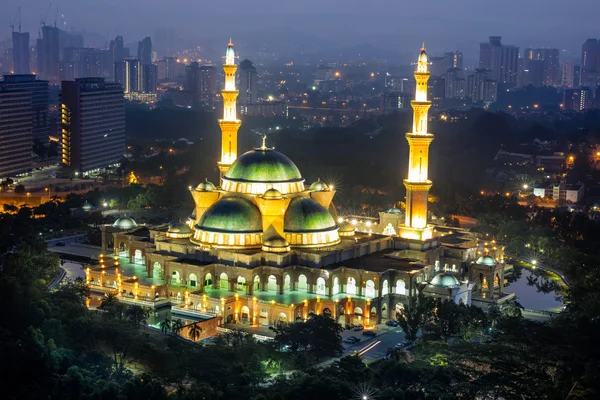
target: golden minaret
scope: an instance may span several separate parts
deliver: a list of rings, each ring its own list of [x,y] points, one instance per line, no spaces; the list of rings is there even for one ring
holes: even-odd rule
[[[219,119],[219,123],[222,135],[222,150],[221,161],[217,164],[221,172],[221,176],[226,173],[230,166],[237,159],[237,134],[242,121],[237,118],[236,100],[239,92],[235,86],[235,76],[237,68],[235,61],[235,55],[231,38],[226,52],[225,61],[223,67],[225,78],[225,83],[224,88],[221,92],[223,101],[223,108],[224,112],[223,119]]]
[[[428,113],[431,103],[427,98],[427,87],[430,74],[428,70],[428,58],[423,44],[418,60],[417,69],[414,74],[416,82],[416,97],[411,103],[414,113],[413,127],[412,132],[405,134],[409,145],[409,154],[408,177],[403,181],[406,188],[406,207],[405,224],[400,226],[399,233],[401,237],[409,239],[424,240],[430,239],[433,235],[433,227],[427,225],[427,208],[428,194],[432,184],[428,177],[428,159],[429,147],[435,136],[427,132]]]

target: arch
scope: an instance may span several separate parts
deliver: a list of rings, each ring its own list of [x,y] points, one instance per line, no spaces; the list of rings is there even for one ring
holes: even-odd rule
[[[161,264],[157,261],[153,263],[152,276],[154,278],[163,278],[163,273]]]
[[[260,313],[259,314],[259,324],[262,325],[269,325],[268,315],[269,316],[267,309],[261,309]]]
[[[286,314],[284,312],[280,312],[278,316],[278,322],[283,323],[287,322],[288,318]]]
[[[198,287],[198,279],[196,274],[195,273],[191,273],[188,278],[189,286],[194,287]]]
[[[396,282],[396,294],[405,295],[406,295],[406,285],[404,281],[405,280],[399,279]]]
[[[496,273],[494,279],[494,288],[499,288],[500,286],[500,278],[498,273]]]
[[[330,309],[328,308],[324,308],[323,311],[323,315],[328,316],[330,316],[331,318],[332,313]]]
[[[362,308],[358,307],[355,307],[354,310],[354,314],[357,315],[363,315],[363,311]]]
[[[324,278],[320,277],[317,279],[316,292],[317,294],[322,295],[326,295],[326,283]]]
[[[339,293],[340,291],[339,279],[340,278],[336,277],[334,279],[333,289],[333,293],[334,295]]]
[[[181,282],[181,276],[178,270],[173,270],[171,274],[171,283],[180,284]]]
[[[291,290],[291,278],[289,274],[285,274],[284,279],[284,290]]]
[[[274,275],[270,275],[268,278],[267,286],[267,290],[270,292],[277,292],[277,279]]]
[[[365,285],[365,297],[370,298],[374,298],[375,296],[375,284],[373,280],[367,280],[366,284]]]
[[[240,318],[243,323],[248,323],[249,321],[249,317],[250,311],[249,307],[245,306],[244,305],[241,309]]]
[[[395,311],[394,316],[395,314],[396,319],[398,319],[398,315],[402,313],[403,313],[405,306],[404,308],[404,304],[400,303],[397,303],[395,307]]]
[[[222,289],[229,290],[229,286],[228,275],[224,272],[220,274],[219,279],[219,288]]]
[[[376,317],[377,313],[377,311],[376,307],[372,307],[370,312],[371,316],[372,317]]]
[[[355,278],[351,277],[350,276],[347,280],[346,291],[344,291],[348,294],[352,295],[356,295],[356,282]]]
[[[120,243],[119,241],[118,249],[119,253],[121,253],[126,252],[127,248],[125,243],[122,240]]]
[[[237,286],[236,290],[239,291],[245,291],[246,287],[246,280],[244,277],[240,276],[238,276],[237,281]]]
[[[388,317],[388,315],[387,304],[384,303],[381,308],[382,318],[387,319]]]
[[[213,284],[213,279],[211,273],[207,273],[205,276],[204,281],[204,286],[207,287]]]
[[[253,290],[256,291],[260,290],[260,277],[259,275],[255,275],[253,281]]]
[[[308,292],[308,282],[307,278],[304,274],[300,274],[298,277],[297,286],[297,291]]]
[[[383,281],[381,291],[382,296],[384,296],[388,294],[389,292],[389,283],[387,279]]]
[[[136,264],[142,264],[144,259],[142,251],[140,249],[136,249],[134,252],[133,263]]]

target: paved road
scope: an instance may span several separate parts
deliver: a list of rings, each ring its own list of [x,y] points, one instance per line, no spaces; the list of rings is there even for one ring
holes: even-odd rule
[[[48,240],[46,240],[48,247],[55,247],[57,243],[62,242],[65,244],[78,243],[82,243],[85,238],[85,234],[78,234],[80,235],[75,235],[66,237],[62,237]]]
[[[562,271],[555,267],[550,266],[538,261],[534,267],[546,270],[554,273],[560,277],[564,284],[568,286],[568,282],[567,278],[563,275]],[[505,251],[505,256],[508,258],[520,261],[525,263],[530,264],[531,259],[526,257],[522,257]]]
[[[84,279],[85,279],[85,271],[83,270],[83,266],[80,264],[69,262],[65,262],[62,266],[66,273],[64,278],[62,279],[68,279],[75,280],[75,279],[80,277]]]

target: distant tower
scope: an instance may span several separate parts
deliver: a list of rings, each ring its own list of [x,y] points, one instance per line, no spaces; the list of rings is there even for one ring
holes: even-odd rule
[[[231,38],[226,52],[225,61],[223,67],[225,78],[225,85],[222,93],[224,117],[218,121],[222,134],[222,153],[221,160],[218,164],[222,176],[226,172],[237,157],[237,135],[241,122],[236,115],[236,100],[238,95],[238,91],[235,86],[235,76],[237,68],[235,61],[235,55]]]
[[[428,177],[428,155],[429,147],[434,137],[427,131],[428,111],[431,106],[431,102],[427,100],[428,81],[430,76],[428,69],[428,60],[424,45],[419,56],[417,69],[414,74],[416,82],[416,97],[411,103],[414,113],[413,127],[412,132],[405,134],[409,145],[409,155],[408,178],[403,181],[406,188],[406,207],[405,224],[399,227],[400,231],[400,236],[407,239],[424,240],[430,239],[433,235],[433,227],[427,225],[427,208],[428,194],[432,184]]]

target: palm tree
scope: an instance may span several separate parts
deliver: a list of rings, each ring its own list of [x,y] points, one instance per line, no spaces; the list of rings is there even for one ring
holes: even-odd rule
[[[106,316],[113,317],[116,315],[118,301],[117,296],[113,293],[106,293],[99,307],[98,308],[107,312]]]
[[[137,305],[133,305],[127,309],[126,314],[130,322],[135,326],[139,326],[139,324],[143,323],[145,324],[150,314],[150,310],[146,308]]]
[[[494,328],[499,320],[501,319],[502,315],[502,313],[500,309],[497,304],[492,304],[488,309],[488,319],[489,319],[491,323],[491,327]]]
[[[196,322],[188,327],[188,329],[189,337],[195,342],[198,340],[203,330],[198,322]]]
[[[171,328],[173,333],[173,334],[178,335],[180,330],[184,327],[184,324],[182,320],[180,319],[178,319],[174,321],[173,320]]]
[[[166,336],[169,330],[170,328],[171,330],[171,320],[165,318],[165,320],[159,323],[161,330],[164,334]]]

